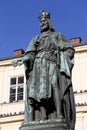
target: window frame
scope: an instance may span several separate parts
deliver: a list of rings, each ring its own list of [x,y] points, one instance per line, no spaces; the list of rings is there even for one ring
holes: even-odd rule
[[[18,101],[21,101],[24,100],[24,81],[25,81],[24,75],[12,76],[10,77],[10,82],[9,82],[10,83],[9,85],[11,86],[9,86],[9,101],[11,104],[12,102],[18,102]],[[13,100],[11,99],[12,97],[11,97],[12,93],[11,93],[11,88],[15,87],[15,100]],[[13,78],[16,78],[16,84],[11,84],[11,81]],[[22,83],[18,83],[18,81],[21,76],[23,78],[23,82]],[[23,89],[23,92],[20,91],[20,92],[18,92],[18,88],[21,86],[22,86]],[[21,99],[21,98],[19,98],[21,93],[22,93],[23,98]],[[18,96],[19,95],[19,97]],[[19,99],[18,98],[19,98]]]

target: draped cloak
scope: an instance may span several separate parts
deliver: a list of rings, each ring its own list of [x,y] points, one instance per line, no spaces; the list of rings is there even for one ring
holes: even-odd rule
[[[29,57],[29,60],[26,65],[26,75],[30,74],[29,75],[29,78],[27,75],[28,85],[28,96],[29,98],[37,101],[38,102],[40,102],[42,98],[43,99],[49,99],[52,95],[52,85],[56,83],[56,87],[59,87],[59,93],[61,93],[60,96],[61,94],[62,109],[64,116],[68,122],[68,125],[70,122],[71,127],[74,128],[75,122],[75,105],[74,100],[73,89],[71,80],[72,70],[74,64],[73,60],[74,58],[74,50],[70,42],[67,42],[66,38],[61,34],[59,33],[53,32],[45,33],[45,32],[41,34],[32,39],[26,51],[25,56]]]

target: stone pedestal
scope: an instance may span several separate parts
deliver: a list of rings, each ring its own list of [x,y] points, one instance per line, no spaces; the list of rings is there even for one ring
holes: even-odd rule
[[[55,120],[57,119],[53,120],[42,121],[38,121],[34,122],[36,121],[25,124],[24,124],[18,129],[21,130],[70,130],[70,128],[68,128],[65,122],[66,121]]]

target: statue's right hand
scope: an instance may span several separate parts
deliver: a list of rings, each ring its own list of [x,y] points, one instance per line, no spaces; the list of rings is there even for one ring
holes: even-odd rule
[[[21,60],[17,60],[12,62],[11,61],[12,66],[17,67],[15,66],[19,66],[23,64],[23,61]]]

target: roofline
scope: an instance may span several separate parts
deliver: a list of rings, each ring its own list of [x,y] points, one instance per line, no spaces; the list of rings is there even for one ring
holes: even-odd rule
[[[8,60],[18,58],[20,58],[24,56],[24,54],[16,56],[14,56],[2,58],[0,58],[0,61]],[[87,42],[83,42],[85,43],[80,43],[72,46],[75,48],[76,47],[83,46],[87,45]]]
[[[83,42],[85,43],[80,43],[75,45],[74,43],[73,46],[74,47],[75,47],[87,45],[87,42]]]
[[[0,58],[0,61],[13,59],[18,58],[24,57],[22,56],[25,54],[23,54],[19,56],[14,56],[2,58]]]

